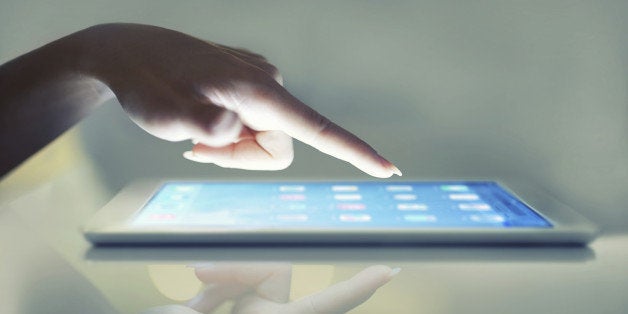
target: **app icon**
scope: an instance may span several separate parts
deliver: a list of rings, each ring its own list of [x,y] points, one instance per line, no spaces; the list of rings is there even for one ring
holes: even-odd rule
[[[191,185],[179,185],[174,187],[177,192],[187,192],[191,191],[195,189],[195,186]]]
[[[426,204],[414,203],[401,203],[396,205],[398,210],[407,211],[423,211],[428,209],[428,207]]]
[[[449,198],[452,200],[468,201],[472,201],[479,200],[479,196],[477,194],[467,193],[464,193],[460,194],[449,194]]]
[[[411,185],[388,185],[385,187],[386,191],[393,192],[411,192],[413,189]]]
[[[358,186],[354,185],[336,185],[332,186],[332,191],[337,192],[354,192],[358,191]]]
[[[292,210],[304,210],[307,208],[305,203],[289,203],[285,205],[287,205],[287,209]]]
[[[189,194],[173,194],[170,196],[170,200],[176,201],[180,201],[187,200],[190,198]]]
[[[417,198],[418,197],[414,194],[396,194],[392,197],[396,200],[407,201],[416,200]]]
[[[441,185],[441,187],[440,187],[442,191],[453,192],[465,192],[469,191],[469,190],[468,186],[464,185]]]
[[[434,215],[405,215],[403,216],[404,220],[411,222],[435,222],[437,221],[437,217]]]
[[[371,216],[367,214],[343,214],[339,216],[340,221],[347,222],[368,222],[372,220]]]
[[[359,203],[341,203],[336,205],[336,207],[341,210],[365,210],[366,208],[365,204]]]
[[[457,205],[460,210],[467,211],[489,211],[491,210],[491,206],[485,203],[462,203]]]
[[[334,199],[341,201],[355,201],[363,199],[361,198],[363,197],[359,194],[335,194],[334,197]]]
[[[304,192],[305,190],[305,186],[301,185],[283,185],[279,187],[279,191],[282,192]]]
[[[472,215],[471,214],[470,219],[475,222],[496,223],[502,223],[505,221],[505,217],[504,217],[500,215]]]
[[[281,194],[280,197],[281,200],[288,201],[302,201],[306,199],[306,196],[303,194]]]

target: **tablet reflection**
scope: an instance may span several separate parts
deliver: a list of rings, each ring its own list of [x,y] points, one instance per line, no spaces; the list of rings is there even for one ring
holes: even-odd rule
[[[290,300],[292,273],[292,264],[277,262],[218,262],[192,265],[196,278],[205,285],[197,295],[183,304],[174,304],[152,308],[141,313],[148,314],[155,314],[176,313],[180,314],[197,313],[212,313],[226,302],[233,302],[231,313],[344,313],[363,303],[371,297],[377,289],[389,282],[401,270],[397,268],[393,269],[383,265],[376,265],[368,267],[359,272],[349,279],[329,286],[322,290],[295,300]]]

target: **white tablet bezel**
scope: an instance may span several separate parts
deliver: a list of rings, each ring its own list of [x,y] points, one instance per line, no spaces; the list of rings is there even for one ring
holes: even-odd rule
[[[496,182],[533,209],[552,224],[552,228],[510,228],[506,229],[484,228],[428,228],[408,230],[391,228],[363,229],[324,230],[312,228],[278,230],[274,229],[263,230],[212,228],[159,226],[138,228],[131,225],[130,221],[160,187],[166,182],[184,181],[212,182],[195,180],[148,180],[135,182],[122,190],[90,220],[83,230],[87,239],[95,244],[165,244],[170,243],[205,244],[290,243],[320,243],[324,244],[353,243],[478,244],[506,244],[510,243],[529,244],[585,244],[591,241],[597,233],[597,228],[585,218],[554,198],[524,183],[506,185],[494,180],[480,180]],[[398,182],[422,182],[420,181],[394,181]],[[458,181],[478,181],[476,180],[455,180]],[[351,181],[340,181],[344,183]]]

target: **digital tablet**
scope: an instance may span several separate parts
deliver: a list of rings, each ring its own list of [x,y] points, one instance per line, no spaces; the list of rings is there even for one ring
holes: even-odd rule
[[[542,244],[586,244],[595,237],[596,229],[592,223],[554,198],[523,184],[510,188],[494,181],[471,181],[397,182],[381,181],[359,182],[223,182],[201,181],[144,181],[128,186],[94,216],[84,229],[85,238],[96,244],[258,244],[297,244],[310,243],[333,244],[371,243],[430,244],[505,244],[509,243]]]

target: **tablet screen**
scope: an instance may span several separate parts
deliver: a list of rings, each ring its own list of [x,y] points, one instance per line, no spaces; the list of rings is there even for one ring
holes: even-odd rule
[[[190,226],[232,229],[258,229],[315,228],[319,229],[360,228],[552,228],[551,224],[532,209],[494,182],[318,182],[236,183],[192,182],[169,182],[162,186],[131,221],[134,226]]]

